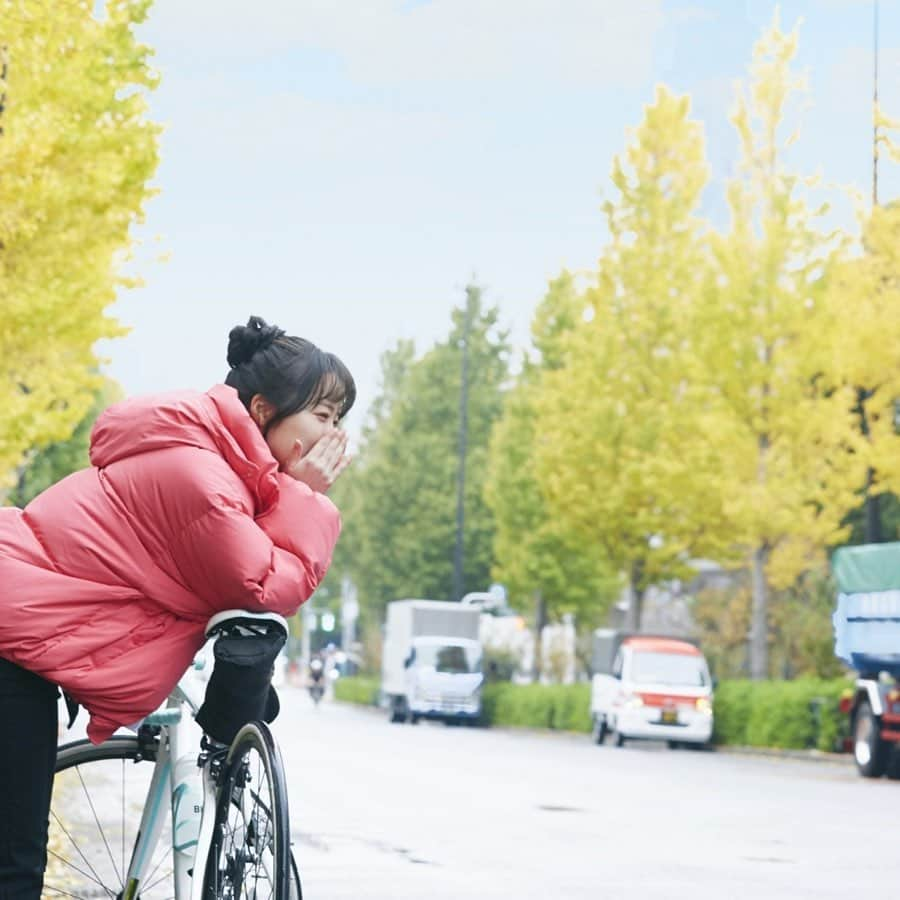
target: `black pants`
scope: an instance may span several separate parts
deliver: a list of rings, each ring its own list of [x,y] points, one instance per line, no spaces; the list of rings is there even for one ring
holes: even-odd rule
[[[0,790],[0,900],[40,900],[45,865],[49,811],[58,736],[57,687],[0,657],[0,771],[5,782]]]

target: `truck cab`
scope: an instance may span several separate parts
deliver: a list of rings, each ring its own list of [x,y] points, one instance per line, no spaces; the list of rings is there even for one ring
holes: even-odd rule
[[[481,711],[482,648],[479,638],[479,609],[457,603],[425,600],[400,600],[388,604],[382,665],[382,694],[391,722],[416,724],[420,719],[434,719],[450,722],[471,722],[479,720]]]
[[[713,685],[706,660],[697,646],[684,639],[644,635],[619,635],[601,630],[595,636],[595,661],[598,636],[606,645],[606,657],[612,660],[608,666],[596,665],[592,682],[591,711],[594,741],[600,745],[610,733],[617,747],[629,739],[666,740],[672,747],[684,744],[707,746],[713,736]]]
[[[452,643],[441,637],[420,637],[413,640],[409,654],[404,664],[406,671],[406,698],[411,722],[420,718],[439,719],[455,718],[462,719],[477,717],[480,711],[479,690],[482,682],[481,659],[481,646],[477,640],[455,639]]]

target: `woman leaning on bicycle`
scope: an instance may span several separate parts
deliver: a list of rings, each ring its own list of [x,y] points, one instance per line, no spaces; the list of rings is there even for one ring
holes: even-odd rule
[[[254,317],[229,333],[227,379],[205,393],[182,392],[129,400],[111,407],[98,420],[91,435],[91,468],[72,474],[36,498],[24,510],[0,509],[0,769],[10,775],[0,798],[0,900],[39,898],[46,859],[47,823],[56,751],[58,687],[90,712],[88,735],[95,744],[152,712],[165,699],[204,642],[204,625],[217,610],[236,608],[292,615],[316,588],[327,570],[340,528],[339,512],[324,495],[348,464],[346,435],[337,427],[356,399],[353,377],[337,357]]]

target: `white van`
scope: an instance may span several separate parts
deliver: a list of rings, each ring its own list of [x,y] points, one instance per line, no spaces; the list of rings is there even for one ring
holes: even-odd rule
[[[604,743],[607,733],[612,735],[616,746],[622,746],[626,739],[647,739],[666,740],[672,748],[681,744],[707,745],[713,736],[713,686],[706,660],[697,645],[683,639],[640,635],[621,635],[604,629],[595,633],[595,672],[592,682],[591,710],[594,742]],[[613,660],[607,671],[603,671],[603,654]]]

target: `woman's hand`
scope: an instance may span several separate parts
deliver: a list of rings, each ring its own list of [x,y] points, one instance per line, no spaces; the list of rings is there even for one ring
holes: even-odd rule
[[[345,431],[335,431],[319,439],[306,456],[301,441],[296,441],[290,457],[284,467],[284,472],[297,480],[305,483],[313,490],[320,493],[326,493],[349,464],[352,458],[346,451],[348,439]]]

